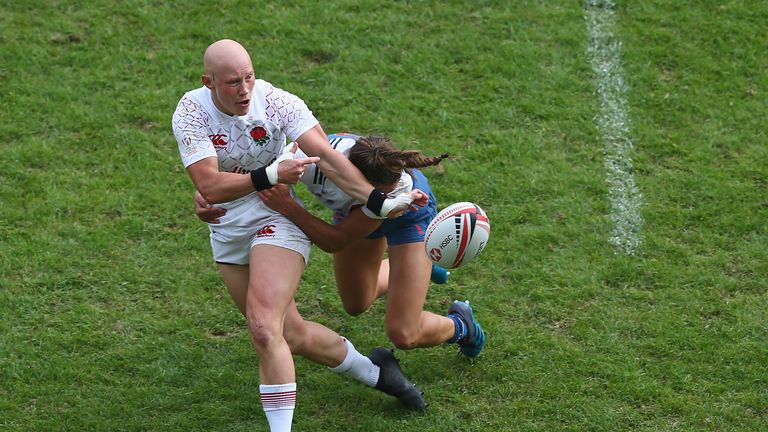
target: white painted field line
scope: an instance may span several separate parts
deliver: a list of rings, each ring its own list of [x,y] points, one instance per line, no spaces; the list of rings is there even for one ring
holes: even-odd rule
[[[585,6],[589,37],[588,52],[594,73],[600,107],[600,111],[596,118],[597,125],[604,141],[605,165],[607,172],[608,196],[610,204],[610,218],[613,224],[610,241],[620,253],[634,255],[640,250],[643,240],[643,220],[641,215],[642,197],[634,181],[631,154],[633,144],[630,135],[630,124],[626,99],[626,85],[621,65],[621,43],[614,34],[615,22],[615,2],[611,0],[585,0]]]

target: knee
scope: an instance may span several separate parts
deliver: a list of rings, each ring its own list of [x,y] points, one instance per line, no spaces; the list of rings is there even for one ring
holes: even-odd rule
[[[246,315],[249,331],[253,344],[258,351],[267,350],[278,340],[282,337],[279,323],[268,320],[261,316],[257,316],[250,311],[246,311]]]
[[[367,311],[369,307],[369,305],[361,303],[343,302],[343,306],[347,314],[354,316],[358,316]]]
[[[374,299],[371,299],[362,297],[350,298],[346,298],[342,296],[341,298],[343,306],[347,314],[352,316],[356,316],[360,315],[365,312],[369,309]]]
[[[394,344],[396,348],[406,350],[416,348],[418,345],[418,333],[404,328],[387,328],[387,335],[390,341]]]

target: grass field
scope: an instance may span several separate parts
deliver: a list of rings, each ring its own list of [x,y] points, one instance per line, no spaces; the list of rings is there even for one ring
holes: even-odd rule
[[[385,134],[404,147],[454,156],[441,170],[427,170],[441,208],[455,201],[475,201],[488,212],[493,225],[489,246],[475,262],[454,272],[448,285],[432,286],[426,308],[442,313],[453,299],[470,299],[490,337],[484,353],[472,363],[455,355],[455,346],[397,352],[405,369],[424,391],[431,405],[425,413],[408,413],[390,399],[302,359],[297,359],[299,395],[294,422],[295,431],[768,431],[768,136],[765,129],[768,116],[768,4],[760,0],[642,1],[546,1],[395,1],[349,0],[266,2],[30,1],[0,1],[0,137],[0,431],[263,431],[268,429],[259,402],[257,361],[243,320],[231,302],[210,258],[206,227],[192,215],[192,185],[181,164],[169,119],[182,93],[199,85],[202,51],[214,40],[233,37],[250,49],[257,75],[304,98],[327,130]],[[621,175],[633,178],[641,220],[637,248],[627,251],[612,244],[615,208],[606,158],[611,150],[600,120],[607,106],[598,91],[605,82],[591,62],[590,12],[612,15],[613,59],[620,67],[622,90],[623,139],[631,143]],[[297,297],[303,314],[352,338],[361,351],[385,344],[382,303],[360,317],[346,317],[336,293],[329,256],[315,248]]]

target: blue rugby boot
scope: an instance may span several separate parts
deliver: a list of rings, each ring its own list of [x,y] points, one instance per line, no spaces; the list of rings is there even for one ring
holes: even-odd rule
[[[438,265],[433,263],[431,273],[431,281],[436,284],[445,284],[450,274],[446,269]]]
[[[454,321],[459,320],[463,327],[458,333],[456,342],[460,348],[460,353],[471,358],[477,357],[481,352],[484,346],[486,338],[485,334],[480,325],[474,317],[473,311],[468,301],[461,302],[457,300],[453,302],[448,311],[448,317],[454,319]]]

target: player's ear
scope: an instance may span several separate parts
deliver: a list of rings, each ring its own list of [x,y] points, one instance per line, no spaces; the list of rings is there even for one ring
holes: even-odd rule
[[[206,74],[204,74],[201,76],[201,80],[204,86],[208,87],[210,90],[212,87],[212,78]]]

